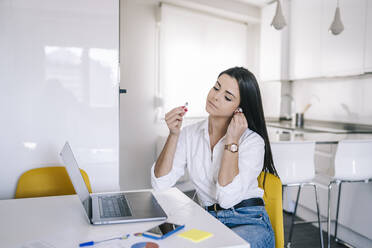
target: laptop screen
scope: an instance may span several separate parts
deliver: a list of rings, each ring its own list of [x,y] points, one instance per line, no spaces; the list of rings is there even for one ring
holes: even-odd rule
[[[83,178],[80,172],[80,170],[71,148],[68,142],[66,142],[61,152],[60,151],[60,155],[68,173],[75,190],[84,207],[89,218],[91,217],[91,204],[90,195]]]

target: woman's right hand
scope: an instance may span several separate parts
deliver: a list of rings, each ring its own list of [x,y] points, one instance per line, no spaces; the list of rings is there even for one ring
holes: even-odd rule
[[[183,118],[183,117],[186,113],[188,111],[186,107],[184,106],[179,106],[181,107],[177,107],[168,112],[165,116],[165,120],[169,129],[171,135],[179,135],[181,129]]]

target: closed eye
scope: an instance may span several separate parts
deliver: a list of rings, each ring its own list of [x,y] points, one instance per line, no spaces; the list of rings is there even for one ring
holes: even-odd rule
[[[221,87],[221,85],[217,80],[216,83],[214,87],[213,86],[214,90],[218,91]]]
[[[225,98],[227,101],[231,101],[233,100],[225,96]]]

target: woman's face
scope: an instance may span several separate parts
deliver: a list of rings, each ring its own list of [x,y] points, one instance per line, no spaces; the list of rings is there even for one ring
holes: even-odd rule
[[[215,84],[211,89],[208,94],[206,104],[206,110],[211,116],[230,117],[232,116],[235,110],[239,107],[240,101],[240,95],[238,83],[235,79],[226,74],[222,74],[217,80]]]

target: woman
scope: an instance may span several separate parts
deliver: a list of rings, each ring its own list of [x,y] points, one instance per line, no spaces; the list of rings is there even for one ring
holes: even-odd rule
[[[199,198],[208,211],[244,239],[249,242],[252,248],[259,247],[275,247],[274,234],[262,199],[263,195],[263,190],[259,188],[257,178],[261,171],[267,171],[277,175],[273,162],[264,117],[261,98],[259,88],[254,75],[246,69],[241,67],[234,67],[220,73],[216,83],[209,92],[206,102],[206,110],[209,114],[208,119],[181,129],[183,118],[188,109],[183,106],[175,108],[165,115],[165,119],[170,132],[164,148],[151,171],[152,186],[156,189],[163,189],[173,186],[183,174],[186,167]]]

